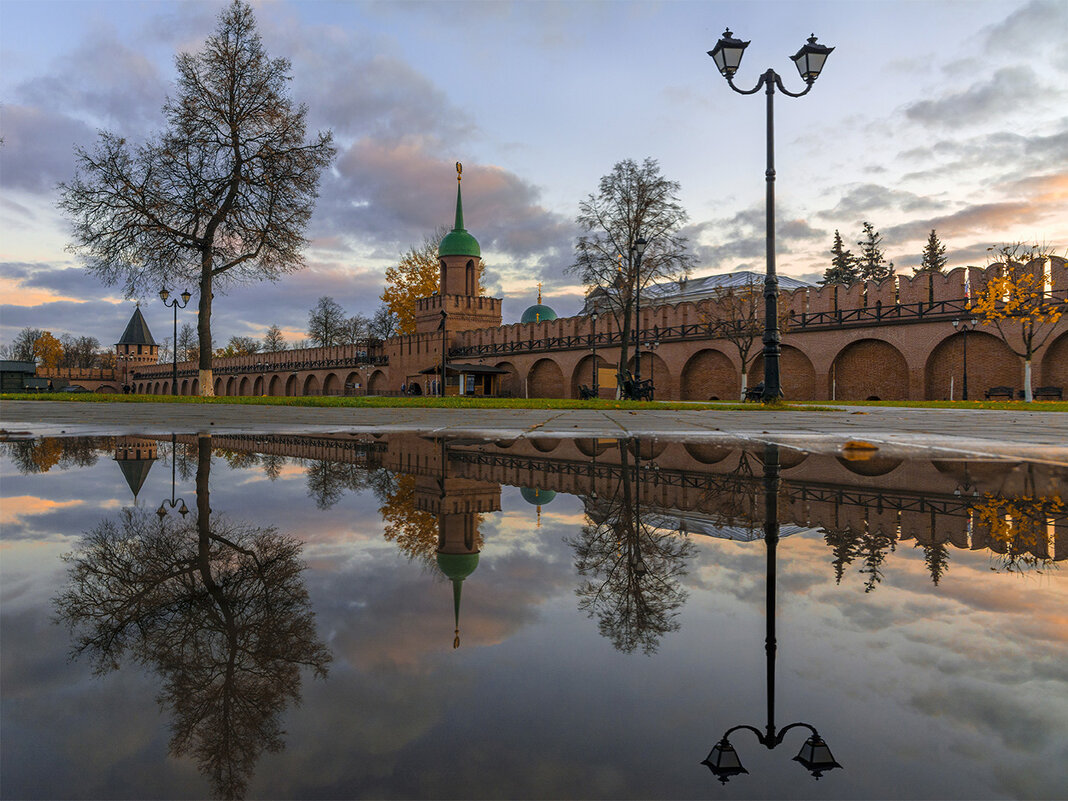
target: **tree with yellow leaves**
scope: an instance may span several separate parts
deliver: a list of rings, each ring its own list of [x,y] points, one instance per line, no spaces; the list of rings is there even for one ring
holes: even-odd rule
[[[48,331],[44,331],[34,342],[34,355],[39,361],[41,366],[47,368],[57,368],[63,359],[64,353],[63,343]]]
[[[983,325],[993,325],[1006,345],[1024,361],[1025,368],[1024,389],[1026,402],[1032,401],[1032,359],[1034,354],[1050,337],[1068,306],[1068,302],[1053,298],[1046,290],[1045,272],[1053,256],[1052,249],[1044,246],[1013,243],[994,248],[990,269],[997,269],[997,274],[989,280],[986,286],[972,302],[971,311],[981,319]],[[1019,337],[1013,336],[1018,325]]]

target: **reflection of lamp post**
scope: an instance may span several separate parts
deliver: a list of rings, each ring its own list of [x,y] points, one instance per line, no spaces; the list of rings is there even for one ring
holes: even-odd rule
[[[156,513],[159,517],[161,521],[167,515],[168,511],[167,507],[173,510],[180,501],[181,506],[178,510],[179,514],[184,518],[189,512],[185,502],[182,498],[175,498],[175,478],[176,456],[176,435],[172,433],[172,448],[171,452],[172,472],[172,490],[170,500],[164,499]]]
[[[974,317],[968,320],[953,319],[952,324],[955,330],[960,330],[963,334],[962,395],[962,400],[967,401],[968,397],[967,351],[967,340],[968,332],[974,329],[979,321]]]
[[[768,403],[782,396],[779,367],[781,337],[778,326],[778,280],[776,274],[775,251],[774,184],[775,179],[774,152],[773,100],[775,87],[790,97],[799,97],[809,93],[827,58],[834,48],[817,44],[815,35],[792,57],[806,86],[805,90],[799,93],[790,92],[783,87],[781,77],[771,68],[761,75],[756,86],[748,91],[738,89],[733,83],[733,77],[740,63],[744,50],[750,43],[735,39],[728,28],[713,50],[708,52],[732,89],[741,94],[755,94],[762,86],[766,88],[766,258],[766,272],[764,288],[765,307],[764,356],[764,389],[762,401]]]
[[[177,380],[177,312],[179,308],[185,308],[191,298],[191,294],[186,290],[181,295],[182,302],[179,304],[178,298],[168,302],[169,292],[164,285],[159,292],[159,296],[166,306],[174,309],[174,324],[172,346],[173,362],[171,395],[178,395]]]
[[[636,314],[635,333],[634,337],[636,350],[635,357],[636,366],[634,376],[635,382],[640,381],[640,360],[641,356],[640,347],[640,333],[641,327],[640,310],[641,268],[642,258],[648,243],[639,233],[631,247],[631,253],[632,259],[635,264],[636,294],[635,306]]]
[[[592,393],[595,398],[599,398],[598,373],[597,348],[597,334],[596,325],[598,318],[598,313],[595,311],[590,314],[592,325],[592,338],[591,336],[593,368],[592,369]]]
[[[775,616],[776,550],[779,537],[778,510],[778,497],[780,485],[778,445],[770,444],[766,446],[764,464],[764,491],[765,509],[764,538],[767,550],[766,573],[766,677],[767,723],[764,733],[754,726],[743,724],[729,728],[702,762],[724,784],[733,776],[747,773],[728,737],[734,732],[744,730],[753,732],[761,745],[771,750],[781,744],[787,732],[798,727],[808,729],[811,733],[794,760],[810,771],[814,778],[819,779],[824,771],[842,767],[833,756],[815,728],[808,723],[796,722],[777,730],[774,721],[775,689],[775,657],[776,651]]]

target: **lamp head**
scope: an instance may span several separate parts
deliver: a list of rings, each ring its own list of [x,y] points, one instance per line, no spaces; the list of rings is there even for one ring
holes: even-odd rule
[[[748,774],[747,770],[742,766],[735,750],[725,736],[721,741],[714,746],[707,757],[700,763],[707,766],[723,785],[732,777],[741,774]]]
[[[729,80],[733,77],[739,66],[744,50],[750,42],[733,38],[732,32],[726,28],[722,37],[717,43],[713,50],[707,52],[712,57],[722,75]]]
[[[824,771],[843,767],[835,761],[827,745],[818,734],[814,734],[803,744],[799,753],[794,759],[811,772],[812,776],[818,780]]]
[[[632,246],[632,250],[639,258],[643,255],[646,249],[648,242],[639,234]]]
[[[181,294],[181,296],[183,303],[187,304],[191,297],[191,293],[187,290]]]
[[[791,57],[797,67],[801,77],[807,83],[813,83],[819,75],[827,57],[835,48],[817,44],[817,37],[813,34],[795,55]]]
[[[164,301],[168,300],[169,295],[169,291],[168,291],[165,286],[160,289],[159,293],[159,297]]]

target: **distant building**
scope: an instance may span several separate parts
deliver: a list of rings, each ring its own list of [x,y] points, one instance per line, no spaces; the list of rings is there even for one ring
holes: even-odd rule
[[[130,366],[156,364],[158,360],[158,346],[151,333],[138,305],[135,310],[124,332],[119,341],[115,346],[118,360],[128,362]]]
[[[696,303],[706,300],[715,300],[730,288],[753,287],[762,292],[765,278],[764,274],[751,271],[738,271],[655,283],[643,288],[641,294],[642,307],[653,307],[687,302]],[[605,309],[604,300],[605,290],[596,287],[588,296],[580,314],[584,315],[595,309],[602,313]],[[815,288],[814,285],[786,276],[779,275],[778,280],[780,291],[789,291],[804,288]]]
[[[2,360],[0,364],[0,392],[22,392],[27,385],[27,382],[35,376],[36,368],[35,361],[20,361]]]

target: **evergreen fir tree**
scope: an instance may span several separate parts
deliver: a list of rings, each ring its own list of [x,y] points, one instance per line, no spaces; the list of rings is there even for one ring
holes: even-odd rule
[[[882,280],[892,276],[894,272],[893,263],[886,261],[881,245],[881,235],[876,231],[871,223],[863,221],[864,239],[858,242],[862,249],[860,255],[856,260],[860,278],[864,280]]]
[[[923,252],[921,266],[913,269],[915,273],[928,272],[943,272],[947,264],[946,252],[946,248],[937,237],[936,230],[932,229]]]
[[[840,233],[836,228],[834,236],[834,242],[831,249],[832,257],[832,264],[825,272],[821,281],[822,285],[835,284],[841,284],[848,285],[854,283],[859,277],[856,260],[851,251],[845,249]]]

